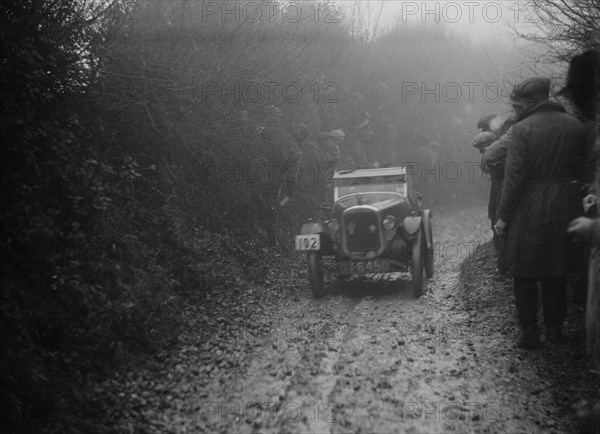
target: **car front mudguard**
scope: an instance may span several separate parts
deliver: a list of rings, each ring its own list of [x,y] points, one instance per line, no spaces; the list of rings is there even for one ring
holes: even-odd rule
[[[424,230],[424,233],[426,241],[427,249],[433,249],[433,245],[432,224],[431,222],[432,218],[432,212],[428,209],[422,210],[422,226]]]
[[[305,235],[320,234],[325,233],[325,228],[323,224],[319,222],[310,222],[303,224],[300,230],[300,235]]]
[[[429,250],[433,249],[433,241],[431,220],[432,214],[430,210],[423,210],[420,215],[408,216],[403,220],[402,225],[404,232],[404,238],[408,241],[412,241],[416,238],[418,231],[423,230],[427,249]]]
[[[412,216],[408,216],[403,219],[401,226],[402,230],[401,234],[405,241],[411,243],[416,237],[421,227],[422,217],[417,215]]]

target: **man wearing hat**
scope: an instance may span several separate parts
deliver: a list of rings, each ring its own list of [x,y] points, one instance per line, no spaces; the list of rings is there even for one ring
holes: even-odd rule
[[[330,132],[321,132],[316,135],[316,142],[317,148],[315,153],[317,154],[318,167],[324,170],[328,167],[332,168],[339,166],[339,160],[340,148],[345,138],[345,134],[341,129],[337,129]]]
[[[260,144],[259,150],[271,165],[271,168],[280,167],[285,169],[275,171],[275,173],[280,172],[284,179],[285,187],[284,196],[280,199],[279,206],[283,207],[288,204],[291,200],[300,177],[299,166],[303,153],[295,137],[283,126],[281,110],[275,106],[271,106],[265,117],[265,124],[269,126],[259,126],[255,131],[256,138]]]
[[[595,164],[599,164],[598,155],[600,148],[600,136],[597,131],[598,125],[597,119],[600,120],[600,106],[597,101],[600,96],[600,49],[591,49],[573,57],[570,62],[566,86],[557,94],[567,97],[574,107],[589,131],[589,149],[587,181],[591,184],[588,194],[583,201],[583,209],[586,216],[575,219],[569,227],[569,232],[584,242],[589,249],[587,257],[582,262],[587,265],[586,270],[589,274],[583,274],[582,283],[587,283],[586,312],[586,337],[588,349],[593,358],[595,369],[600,369],[600,220],[598,212],[598,196],[600,192],[600,174]]]
[[[337,155],[337,159],[338,169],[355,169],[355,162],[351,152],[349,148],[350,144],[345,141],[346,135],[343,130],[339,129],[331,131],[330,135],[335,147]]]
[[[310,203],[312,209],[313,217],[317,218],[322,216],[322,212],[316,206],[326,204],[331,205],[332,191],[332,178],[334,170],[340,169],[340,150],[346,134],[340,129],[336,129],[330,132],[323,131],[310,136],[305,140],[304,149],[304,153],[301,165],[305,174],[299,187],[304,193],[306,198]]]
[[[579,211],[578,187],[574,182],[582,177],[586,154],[586,131],[582,123],[566,113],[562,106],[548,100],[550,80],[544,77],[532,77],[516,86],[511,94],[511,103],[517,115],[516,122],[507,133],[508,146],[505,167],[505,177],[494,230],[506,239],[501,256],[501,261],[508,275],[513,277],[516,308],[521,331],[518,346],[532,349],[540,345],[537,323],[537,282],[541,283],[543,298],[543,314],[546,342],[555,343],[561,341],[562,325],[566,315],[565,293],[571,240],[566,230],[570,221]]]
[[[488,216],[490,220],[493,233],[493,242],[499,257],[503,240],[496,233],[493,228],[496,220],[496,213],[502,189],[502,184],[504,176],[504,164],[506,156],[509,139],[505,134],[514,122],[515,119],[513,111],[499,115],[495,114],[483,116],[477,123],[478,128],[482,129],[481,133],[477,134],[473,140],[473,147],[477,148],[483,155],[480,165],[483,172],[489,174],[491,179],[490,195],[488,205]],[[499,263],[499,272],[503,271]]]

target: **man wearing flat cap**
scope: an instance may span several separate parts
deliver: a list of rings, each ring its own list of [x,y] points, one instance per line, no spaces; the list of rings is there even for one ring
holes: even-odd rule
[[[548,100],[550,80],[544,77],[532,77],[516,86],[511,94],[511,103],[517,115],[516,122],[506,134],[510,141],[507,151],[504,182],[495,227],[498,234],[506,237],[501,257],[501,261],[508,275],[513,277],[516,308],[521,331],[518,346],[528,348],[535,348],[540,344],[537,323],[537,282],[541,283],[543,299],[543,317],[546,341],[554,344],[561,340],[563,322],[566,316],[566,277],[569,271],[570,238],[566,230],[571,219],[578,214],[580,200],[576,181],[582,177],[586,154],[586,132],[583,123],[566,113],[562,106]]]

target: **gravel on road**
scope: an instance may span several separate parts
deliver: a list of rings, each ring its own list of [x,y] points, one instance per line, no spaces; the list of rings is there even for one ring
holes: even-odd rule
[[[263,432],[267,433],[292,432],[354,433],[359,432],[437,433],[553,433],[574,432],[576,412],[586,409],[597,396],[597,377],[591,372],[583,344],[581,308],[570,304],[566,343],[528,351],[515,348],[517,329],[512,294],[512,282],[496,273],[491,235],[483,206],[458,209],[434,210],[434,228],[436,275],[426,281],[427,291],[419,300],[412,297],[409,277],[401,275],[391,279],[367,278],[328,282],[331,294],[316,301],[311,295],[302,258],[282,259],[263,284],[240,283],[240,287],[230,293],[212,294],[203,305],[191,305],[183,313],[187,326],[176,347],[133,369],[123,370],[97,388],[111,403],[110,416],[121,432],[142,433]]]

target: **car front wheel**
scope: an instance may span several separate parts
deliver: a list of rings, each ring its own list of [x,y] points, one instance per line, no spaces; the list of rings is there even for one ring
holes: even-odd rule
[[[434,250],[433,248],[429,249],[427,249],[425,244],[424,249],[425,247],[425,271],[426,277],[430,278],[433,277],[434,273]]]
[[[322,298],[325,294],[325,288],[323,283],[324,267],[323,260],[320,252],[312,251],[307,253],[308,274],[313,296],[317,298]]]
[[[425,258],[425,250],[423,244],[423,235],[420,229],[412,245],[412,290],[415,298],[419,298],[423,293],[423,277]]]

